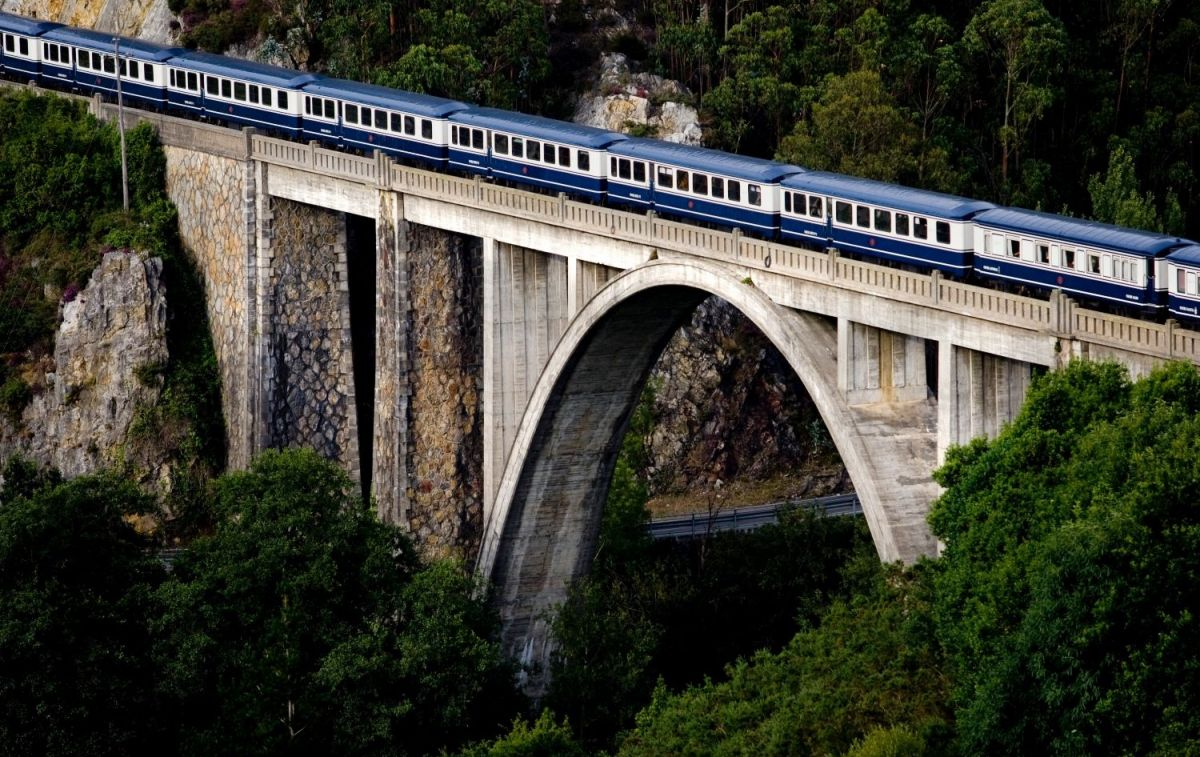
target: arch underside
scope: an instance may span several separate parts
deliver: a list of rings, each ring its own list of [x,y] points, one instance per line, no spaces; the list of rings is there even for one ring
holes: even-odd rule
[[[502,638],[506,650],[530,670],[525,689],[536,696],[542,689],[550,651],[549,612],[564,601],[570,581],[586,573],[595,551],[601,514],[619,445],[643,384],[668,340],[704,299],[716,294],[746,315],[780,351],[805,386],[821,414],[855,484],[882,560],[911,559],[937,551],[924,515],[939,489],[929,476],[936,463],[936,404],[931,400],[850,407],[837,390],[837,327],[824,318],[778,306],[733,269],[722,265],[656,261],[625,272],[594,297],[574,319],[551,356],[535,388],[513,446],[484,535],[478,571],[492,579],[503,622]]]

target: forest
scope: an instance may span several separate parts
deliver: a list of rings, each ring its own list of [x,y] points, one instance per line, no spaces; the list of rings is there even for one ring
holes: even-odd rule
[[[751,0],[693,3],[676,0],[563,0],[556,4],[509,0],[469,3],[458,0],[308,0],[287,4],[264,0],[169,0],[181,17],[183,42],[217,51],[242,40],[265,39],[259,50],[282,63],[356,79],[564,118],[602,52],[624,52],[635,65],[687,84],[705,124],[707,146],[1019,206],[1196,237],[1200,234],[1200,70],[1200,3],[1195,0],[993,0],[963,3],[944,0],[797,0],[791,3]]]

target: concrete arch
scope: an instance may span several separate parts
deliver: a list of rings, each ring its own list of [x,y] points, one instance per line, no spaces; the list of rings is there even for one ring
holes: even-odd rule
[[[622,273],[591,299],[568,326],[538,380],[517,433],[483,537],[478,572],[494,581],[503,621],[503,642],[507,651],[535,671],[526,688],[535,695],[541,688],[536,671],[548,661],[551,648],[546,613],[565,599],[569,581],[585,573],[594,552],[602,508],[620,440],[643,383],[669,338],[700,302],[712,294],[722,298],[747,316],[782,353],[814,400],[858,490],[878,552],[887,561],[935,552],[936,545],[924,521],[924,510],[938,489],[928,476],[936,460],[936,409],[932,402],[918,403],[910,415],[874,417],[870,411],[847,405],[837,388],[837,328],[823,318],[781,307],[731,267],[711,262],[654,261]]]

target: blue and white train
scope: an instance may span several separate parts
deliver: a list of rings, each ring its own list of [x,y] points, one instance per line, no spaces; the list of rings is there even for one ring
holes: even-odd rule
[[[1045,292],[1057,289],[1079,299],[1148,317],[1172,316],[1200,326],[1200,245],[1185,239],[1026,210],[673,143],[631,137],[615,132],[204,53],[111,36],[0,12],[0,76],[113,99],[119,82],[131,105],[232,125],[249,125],[271,134],[362,152],[378,150],[407,162],[636,209],[818,249],[835,248],[847,254],[988,284]]]

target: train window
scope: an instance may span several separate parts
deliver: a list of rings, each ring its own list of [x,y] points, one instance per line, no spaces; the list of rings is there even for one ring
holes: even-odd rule
[[[809,196],[809,216],[816,218],[824,218],[823,202],[821,197]]]
[[[1037,246],[1038,252],[1038,259],[1043,264],[1050,264],[1050,250],[1049,245],[1044,244],[1040,244]]]
[[[1075,264],[1076,250],[1070,249],[1063,249],[1063,266],[1070,269],[1075,269]]]
[[[331,120],[336,120],[337,116],[336,117],[335,101],[328,99],[323,100],[324,110],[324,118]]]
[[[187,80],[187,88],[194,91],[199,91],[198,78],[198,74],[189,72],[186,74]]]
[[[98,53],[91,53],[91,60],[92,64],[91,67],[93,70],[100,71],[103,69],[103,65],[101,55]]]
[[[656,182],[658,186],[669,189],[673,187],[673,176],[669,168],[662,167],[658,167]]]
[[[577,150],[576,156],[577,166],[581,171],[590,171],[590,156],[588,152],[583,150]]]
[[[740,202],[741,196],[741,186],[739,181],[729,180],[727,186],[727,198],[732,201]]]
[[[631,162],[627,159],[622,158],[618,160],[618,177],[627,180],[631,178]]]
[[[1185,293],[1186,291],[1185,285],[1186,277],[1186,273],[1181,267],[1176,270],[1176,292],[1181,293]]]
[[[800,193],[793,193],[793,210],[796,214],[800,215],[804,214],[807,203],[807,195]]]
[[[839,201],[835,203],[835,218],[840,223],[849,225],[852,221],[852,206],[848,203]]]
[[[249,101],[256,104],[259,103],[260,97],[259,99],[260,88],[256,85],[249,85]]]
[[[1087,256],[1087,264],[1089,273],[1100,274],[1100,256],[1095,254],[1091,254]]]
[[[747,194],[748,200],[751,205],[757,206],[761,206],[761,189],[759,185],[749,184],[747,186]]]
[[[10,35],[4,35],[4,47],[6,51],[10,52],[14,52],[14,38]]]
[[[512,139],[511,152],[512,156],[519,158],[524,157],[524,142],[521,138],[513,137]]]
[[[407,135],[416,135],[416,119],[412,116],[403,116],[403,132]]]
[[[148,62],[143,65],[143,77],[147,82],[154,83],[155,79],[153,67]]]
[[[558,163],[565,167],[570,167],[570,149],[566,147],[558,147]]]
[[[705,174],[693,173],[692,177],[693,181],[693,193],[700,195],[708,195],[708,178]]]
[[[509,138],[505,135],[498,134],[494,136],[494,149],[497,154],[505,155],[509,155]]]
[[[484,132],[479,129],[474,129],[472,132],[472,147],[477,150],[484,150]]]
[[[531,161],[536,161],[540,160],[541,155],[540,151],[541,147],[540,143],[534,140],[527,140],[526,147],[526,157]]]
[[[403,132],[403,125],[404,117],[395,113],[391,113],[389,116],[389,127],[391,131],[399,133]],[[411,120],[411,116],[407,118]]]
[[[555,157],[555,146],[550,144],[543,144],[543,161],[552,165],[556,162]]]
[[[374,113],[374,125],[376,129],[385,130],[388,128],[388,112],[377,110]]]
[[[1197,276],[1193,273],[1187,273],[1187,288],[1186,293],[1189,294],[1194,295],[1198,293],[1197,282]]]
[[[676,186],[679,191],[689,191],[690,187],[689,180],[689,174],[685,171],[678,171],[676,175]]]
[[[366,107],[361,107],[361,123],[363,126],[370,127],[372,118],[372,112],[370,108]]]
[[[784,191],[784,208],[786,212],[791,212],[792,208],[792,193]]]
[[[44,50],[44,54],[48,59],[52,61],[57,62],[58,58],[57,50],[56,48],[52,49],[52,46],[45,42],[43,45]]]
[[[645,183],[647,179],[646,163],[641,161],[635,161],[633,164],[633,176],[634,180],[640,183]]]
[[[724,197],[724,179],[717,177],[713,177],[711,181],[711,193],[714,198],[720,199]]]
[[[217,95],[219,91],[219,80],[210,76],[205,77],[206,89],[209,94]]]
[[[105,73],[114,74],[116,70],[114,58],[110,56],[104,56],[103,61],[103,69]]]
[[[938,221],[936,224],[936,238],[938,243],[950,245],[951,239],[951,234],[949,222]]]
[[[119,59],[119,76],[124,77],[128,77],[126,61],[125,59]]]
[[[895,230],[896,234],[906,236],[910,235],[909,217],[907,214],[899,213],[895,213]]]
[[[874,212],[874,229],[878,231],[888,232],[892,232],[892,217],[890,212],[885,210],[876,209]]]
[[[358,106],[351,104],[346,104],[344,111],[344,119],[347,124],[358,124]]]
[[[221,96],[225,98],[232,98],[232,81],[227,79],[221,79]]]
[[[172,87],[176,87],[176,71],[173,69],[169,69],[169,85]],[[87,61],[80,61],[80,68],[87,68],[88,66]]]
[[[28,40],[24,38],[19,38],[18,43],[19,53],[22,55],[29,56],[29,51]]]
[[[865,228],[869,228],[870,224],[870,208],[859,205],[855,207],[855,225]]]
[[[246,84],[241,82],[235,82],[233,90],[234,94],[234,99],[241,101],[245,101],[247,98],[247,91]]]
[[[451,125],[451,143],[455,145],[459,145],[459,127],[456,125]]]
[[[927,239],[928,237],[927,219],[920,217],[913,217],[913,236],[920,239]]]
[[[281,90],[277,94],[277,107],[285,111],[288,107],[288,92]]]
[[[432,121],[428,119],[422,119],[421,124],[421,136],[425,139],[433,139],[433,132]]]
[[[1009,255],[1013,258],[1019,259],[1021,257],[1020,248],[1020,240],[1015,239],[1008,240]]]

